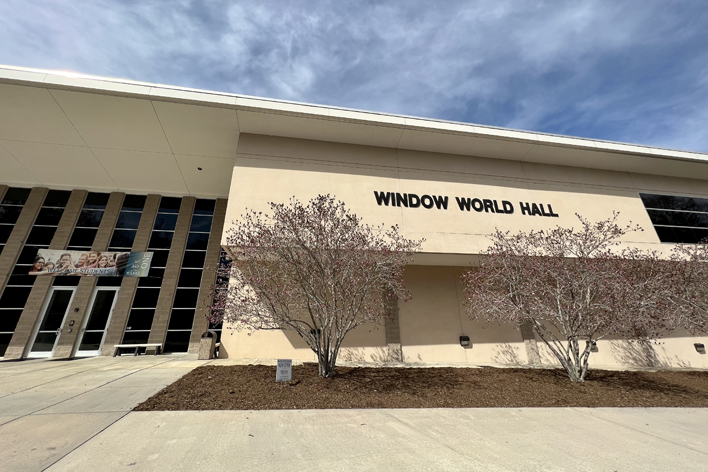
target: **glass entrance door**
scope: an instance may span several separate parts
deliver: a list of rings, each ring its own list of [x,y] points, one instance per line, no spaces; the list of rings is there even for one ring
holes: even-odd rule
[[[117,298],[119,287],[96,287],[89,305],[88,316],[85,320],[82,328],[80,344],[75,356],[80,357],[99,356],[102,347],[106,332]]]
[[[49,293],[44,307],[41,321],[37,329],[31,349],[27,357],[50,357],[53,353],[65,320],[66,315],[74,295],[76,289],[73,287],[52,287]]]

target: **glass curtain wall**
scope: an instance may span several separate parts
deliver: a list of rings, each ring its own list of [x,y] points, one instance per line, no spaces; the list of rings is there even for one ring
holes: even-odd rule
[[[98,251],[91,251],[94,242],[97,234],[100,223],[101,223],[110,194],[90,192],[87,196],[68,244],[67,249],[74,251],[84,251],[87,255],[88,261],[92,264],[96,263],[100,255]],[[52,286],[77,286],[81,277],[55,277]]]
[[[154,253],[148,277],[140,278],[133,301],[122,343],[133,344],[147,343],[149,338],[151,328],[159,296],[166,265],[170,250],[182,198],[162,197],[160,202],[147,250]]]
[[[208,245],[216,200],[197,199],[191,223],[170,318],[165,343],[165,352],[187,352],[199,296],[201,280],[203,275],[206,253]]]
[[[661,242],[666,243],[674,243],[693,244],[708,241],[708,199],[680,196],[649,194],[639,194],[642,200],[654,227]]]
[[[21,188],[9,188],[0,204],[0,254],[1,254],[30,193],[31,189]],[[12,336],[21,312],[21,311],[8,306],[8,301],[0,298],[0,357],[3,356]]]
[[[34,265],[56,263],[56,261],[38,259],[37,250],[48,248],[56,231],[70,195],[71,191],[49,190],[26,240],[0,300],[0,356],[4,356],[5,351],[9,343],[37,276],[28,275]],[[20,201],[24,205],[27,199],[22,192],[13,192],[13,195],[6,196],[2,203],[14,201],[16,206]],[[9,202],[7,206],[13,206]]]
[[[9,188],[0,205],[0,255],[10,235],[32,189],[20,188]]]

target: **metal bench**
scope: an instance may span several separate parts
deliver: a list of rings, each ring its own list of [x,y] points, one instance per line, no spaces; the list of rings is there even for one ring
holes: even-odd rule
[[[134,349],[134,356],[138,356],[140,348],[145,348],[146,350],[149,348],[155,348],[154,356],[162,353],[163,343],[150,343],[148,344],[119,344],[114,346],[113,358],[120,354],[122,350],[126,349]]]

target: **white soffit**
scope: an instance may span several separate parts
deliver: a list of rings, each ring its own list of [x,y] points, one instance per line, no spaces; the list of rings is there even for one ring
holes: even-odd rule
[[[240,133],[247,133],[511,160],[680,177],[708,179],[708,154],[487,127],[483,126],[312,105],[75,74],[0,66],[0,173],[4,184],[47,185],[164,194],[224,197],[229,193],[230,177]]]

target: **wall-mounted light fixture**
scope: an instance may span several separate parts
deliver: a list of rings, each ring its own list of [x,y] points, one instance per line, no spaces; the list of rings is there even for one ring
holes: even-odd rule
[[[706,354],[706,352],[705,345],[701,343],[695,343],[694,346],[697,352],[701,354]]]
[[[599,352],[598,346],[596,341],[592,341],[591,344],[591,352]]]
[[[463,347],[468,347],[470,344],[470,340],[469,336],[467,336],[463,335],[459,337],[460,345]]]

